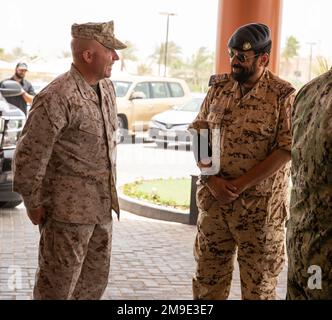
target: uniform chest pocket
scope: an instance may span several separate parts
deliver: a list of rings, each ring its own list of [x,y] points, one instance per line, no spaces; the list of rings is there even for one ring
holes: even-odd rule
[[[213,104],[210,107],[208,117],[207,115],[207,120],[209,124],[209,127],[212,128],[220,127],[221,124],[225,114],[225,107],[221,105]]]
[[[103,134],[102,127],[97,123],[93,121],[83,122],[79,125],[77,132],[77,141],[80,148],[81,152],[87,156],[90,155],[97,155],[101,151],[103,143],[104,143],[103,138]]]
[[[88,134],[94,136],[101,137],[103,133],[102,130],[102,129],[96,122],[92,121],[88,122],[83,122],[79,124],[79,131],[84,132],[82,133]]]
[[[79,131],[82,131],[89,134],[97,136],[102,136],[103,134],[104,123],[101,111],[99,107],[95,105],[90,105],[92,106],[83,105],[77,114],[76,123]]]
[[[275,122],[269,117],[261,113],[254,112],[250,112],[246,115],[246,119],[243,123],[243,135],[253,139],[257,141],[269,139],[275,135]]]

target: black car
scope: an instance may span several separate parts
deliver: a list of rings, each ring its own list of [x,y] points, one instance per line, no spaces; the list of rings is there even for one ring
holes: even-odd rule
[[[20,135],[26,120],[25,114],[18,108],[8,103],[4,97],[15,96],[21,94],[21,87],[17,82],[10,80],[1,83],[0,94],[0,140],[1,144],[0,155],[0,208],[13,208],[21,203],[22,199],[20,195],[13,191],[12,161],[16,146],[17,141]]]

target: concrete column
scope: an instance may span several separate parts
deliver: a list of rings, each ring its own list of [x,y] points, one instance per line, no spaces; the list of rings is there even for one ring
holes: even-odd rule
[[[216,73],[226,73],[230,72],[229,61],[227,47],[227,43],[230,37],[235,30],[242,25],[254,22],[258,22],[268,25],[271,31],[272,46],[269,69],[278,75],[279,61],[280,37],[282,6],[282,0],[219,0],[218,17],[217,43],[216,46]]]

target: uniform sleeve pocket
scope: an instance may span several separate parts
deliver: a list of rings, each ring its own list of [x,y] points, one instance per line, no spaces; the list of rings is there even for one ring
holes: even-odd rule
[[[214,198],[211,194],[207,187],[201,184],[199,184],[198,186],[197,184],[196,197],[196,204],[199,209],[204,211],[208,211],[209,209],[216,200]]]

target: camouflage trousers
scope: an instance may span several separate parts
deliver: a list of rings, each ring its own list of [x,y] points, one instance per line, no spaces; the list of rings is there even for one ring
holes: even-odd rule
[[[112,233],[112,220],[109,223],[92,225],[88,224],[78,224],[61,222],[48,218],[46,222],[41,228],[41,233],[39,247],[39,255],[38,259],[39,265],[37,270],[33,295],[36,300],[50,299],[55,300],[74,299],[95,300],[101,298],[108,283],[110,264]]]
[[[236,250],[240,271],[242,299],[251,299],[255,300],[276,298],[276,288],[278,275],[282,270],[285,261],[284,238],[284,222],[286,214],[283,202],[273,201],[269,197],[242,196],[232,203],[227,205],[220,205],[209,193],[205,188],[199,187],[197,191],[197,203],[199,210],[197,225],[198,230],[194,247],[194,254],[197,265],[195,275],[193,279],[193,299],[201,299],[222,300],[228,298],[230,290]]]
[[[325,228],[315,221],[311,226],[305,224],[313,215],[308,213],[303,220],[296,223],[291,218],[287,226],[287,242],[288,264],[287,295],[287,300],[332,300],[332,237],[331,228]]]

